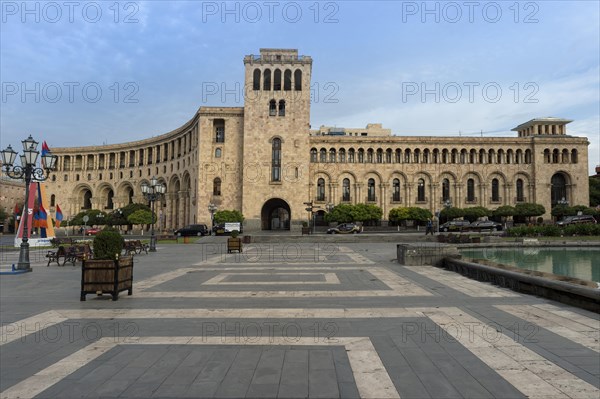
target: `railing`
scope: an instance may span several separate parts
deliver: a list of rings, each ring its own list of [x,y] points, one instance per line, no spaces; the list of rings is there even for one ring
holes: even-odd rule
[[[472,204],[477,203],[478,199],[477,197],[472,197],[474,198],[470,199],[468,197],[466,198],[465,199],[465,203],[470,204]]]
[[[502,201],[502,197],[497,197],[499,198],[495,199],[492,197],[490,199],[490,203],[501,203]]]
[[[377,202],[377,197],[375,196],[371,197],[367,196],[365,200],[365,202],[374,203],[372,202]]]
[[[514,202],[517,203],[523,203],[527,202],[527,201],[526,197],[515,197]]]

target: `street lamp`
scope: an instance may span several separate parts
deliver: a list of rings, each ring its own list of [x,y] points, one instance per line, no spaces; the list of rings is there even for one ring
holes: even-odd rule
[[[156,238],[154,230],[155,219],[154,214],[154,205],[155,201],[159,199],[166,191],[166,186],[163,184],[158,182],[157,178],[153,176],[150,181],[150,184],[146,183],[147,182],[142,183],[141,188],[143,194],[146,200],[150,201],[151,205],[152,218],[151,231],[150,243],[149,252],[156,252]]]
[[[21,244],[17,269],[26,272],[32,271],[29,260],[28,225],[28,217],[32,211],[29,207],[29,187],[32,180],[38,181],[45,181],[48,177],[50,172],[54,170],[58,157],[52,154],[48,151],[43,151],[41,162],[41,168],[36,166],[39,153],[37,150],[38,143],[30,135],[27,139],[22,141],[23,153],[20,157],[21,165],[14,165],[17,154],[10,145],[4,150],[0,152],[2,157],[2,162],[6,175],[13,179],[24,179],[25,183],[25,217],[23,221],[23,236]]]
[[[326,204],[326,209],[329,214],[334,208],[335,206],[333,203],[330,203]]]
[[[564,206],[568,206],[569,205],[569,201],[564,197],[561,198],[561,199],[557,201],[558,205]]]
[[[209,203],[208,208],[208,210],[211,216],[211,234],[214,228],[214,214],[217,210],[218,208],[215,204],[211,203]]]

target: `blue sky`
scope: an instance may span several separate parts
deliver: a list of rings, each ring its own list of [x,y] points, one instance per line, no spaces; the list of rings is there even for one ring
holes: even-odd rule
[[[313,129],[321,125],[355,127],[379,122],[398,135],[423,135],[514,136],[510,129],[535,117],[553,116],[575,120],[567,127],[570,134],[589,138],[589,173],[600,163],[600,13],[598,1],[480,2],[343,1],[273,2],[152,1],[146,2],[40,2],[1,1],[0,50],[0,146],[16,145],[29,134],[55,147],[111,144],[143,139],[171,131],[189,120],[200,106],[243,106],[243,97],[221,92],[221,88],[243,87],[243,55],[258,53],[260,48],[295,48],[313,58],[313,99],[311,121]],[[219,86],[217,94],[207,91]]]

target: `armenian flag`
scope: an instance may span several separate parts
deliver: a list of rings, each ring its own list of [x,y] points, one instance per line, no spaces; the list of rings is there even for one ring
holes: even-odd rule
[[[55,223],[57,228],[59,228],[64,216],[58,204],[56,204]]]
[[[43,157],[49,153],[50,153],[49,147],[48,146],[45,140],[42,144],[41,157],[42,155],[42,163],[44,162],[44,158]],[[43,167],[47,167],[46,166],[45,164],[41,166],[43,166]]]

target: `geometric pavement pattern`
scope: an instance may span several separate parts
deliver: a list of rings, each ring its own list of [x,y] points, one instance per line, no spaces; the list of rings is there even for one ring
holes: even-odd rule
[[[597,314],[469,279],[458,274],[432,267],[405,267],[391,261],[395,256],[395,244],[329,244],[245,245],[243,254],[226,254],[219,241],[196,245],[159,247],[158,253],[136,257],[133,296],[122,295],[116,303],[102,297],[78,302],[80,268],[45,267],[45,263],[35,263],[33,274],[0,277],[2,324],[0,332],[0,398],[69,398],[80,397],[113,398],[247,397],[494,398],[591,398],[600,396],[600,322]]]

